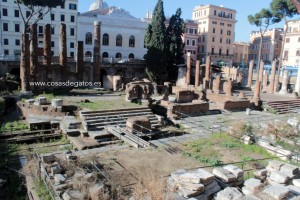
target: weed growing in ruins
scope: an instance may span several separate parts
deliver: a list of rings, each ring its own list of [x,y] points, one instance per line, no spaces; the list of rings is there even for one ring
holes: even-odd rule
[[[0,129],[0,133],[13,131],[17,131],[24,130],[28,129],[27,125],[24,123],[20,121],[15,121],[13,122],[8,122],[2,125],[2,127]]]
[[[226,141],[228,142],[224,142],[223,145],[223,146],[227,148],[232,149],[239,147],[239,144],[233,141]]]
[[[49,192],[44,184],[43,180],[39,179],[36,179],[34,182],[34,184],[35,190],[40,198],[44,200],[52,200],[51,195],[50,196]]]

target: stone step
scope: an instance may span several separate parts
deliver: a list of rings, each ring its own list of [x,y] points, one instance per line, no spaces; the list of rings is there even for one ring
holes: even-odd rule
[[[139,112],[150,111],[152,110],[147,107],[143,107],[142,109],[134,109],[136,108],[131,109],[127,109],[113,110],[96,111],[82,111],[78,114],[82,117],[92,116],[103,115],[107,115],[117,113],[126,113]]]
[[[108,118],[112,119],[113,118],[126,118],[134,116],[139,116],[146,115],[144,116],[151,115],[155,115],[151,112],[141,112],[137,113],[133,113],[119,114],[117,113],[112,115],[106,116],[100,116],[89,118],[84,119],[85,122],[87,122],[95,120],[106,120]]]
[[[96,131],[105,129],[107,126],[108,125],[102,125],[100,126],[90,127],[87,129],[85,130],[92,131]],[[156,128],[160,127],[160,125],[157,121],[157,123],[151,123],[151,128]],[[115,125],[115,126],[119,124],[108,124],[111,126]]]
[[[111,121],[125,121],[127,120],[127,116],[126,118],[114,117],[110,117],[101,119],[93,120],[85,120],[83,124],[87,125],[97,123],[105,123]],[[151,115],[146,116],[148,117],[150,121],[153,120],[157,120],[157,117],[153,114]],[[138,115],[132,115],[135,116],[140,116]],[[129,117],[131,117],[130,115]]]
[[[126,124],[126,119],[116,119],[112,120],[108,119],[109,120],[101,121],[97,121],[88,123],[84,123],[84,126],[90,127],[92,126],[96,126],[104,124],[109,124],[114,123],[118,124],[118,123],[122,124]],[[153,118],[149,118],[149,119],[151,123],[155,121],[157,121],[159,120],[155,117],[151,117]]]

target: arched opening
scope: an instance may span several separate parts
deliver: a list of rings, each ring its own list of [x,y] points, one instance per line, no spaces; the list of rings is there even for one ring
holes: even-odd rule
[[[114,74],[116,75],[120,75],[118,76],[124,77],[125,75],[125,70],[121,69],[120,69]]]
[[[116,40],[116,46],[120,46],[121,48],[122,44],[122,35],[118,34],[120,35],[117,35]]]
[[[103,46],[109,46],[109,36],[106,32],[104,35],[103,33],[103,41],[102,42]]]
[[[122,54],[119,52],[115,54],[117,55],[115,56],[117,59],[121,59],[122,58]]]
[[[87,32],[86,35],[85,40],[85,44],[88,45],[92,45],[92,43],[93,37],[91,32]]]
[[[102,55],[102,58],[108,58],[109,56],[110,55],[106,52],[105,51]]]
[[[130,36],[129,39],[129,47],[135,47],[135,37],[134,36]]]
[[[134,59],[134,54],[132,53],[130,53],[128,57],[130,59]]]
[[[92,53],[89,51],[88,50],[85,54],[85,61],[91,61],[92,59]]]

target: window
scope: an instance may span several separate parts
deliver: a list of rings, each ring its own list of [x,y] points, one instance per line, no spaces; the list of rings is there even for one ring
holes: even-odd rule
[[[216,25],[218,23],[215,21],[211,21],[213,22],[211,23]]]
[[[3,23],[3,31],[8,31],[8,23]]]
[[[62,14],[61,17],[61,22],[64,22],[65,20],[65,15]]]
[[[212,42],[215,42],[215,37],[212,37]]]
[[[230,36],[231,35],[231,31],[227,31],[227,35]]]
[[[219,49],[219,55],[222,55],[222,49]]]
[[[205,50],[205,49],[204,45],[203,44],[201,48],[202,52],[203,54]]]
[[[205,42],[205,36],[202,37],[202,42]]]
[[[7,0],[2,0],[2,2],[7,2]]]
[[[227,49],[226,52],[226,56],[230,55],[229,54],[229,49]]]
[[[72,10],[76,10],[77,9],[77,5],[72,3],[69,4],[69,9]]]
[[[5,8],[3,8],[2,11],[3,16],[8,16],[8,10]]]
[[[217,13],[217,10],[214,10],[214,14],[216,17]]]
[[[129,47],[135,47],[135,37],[134,36],[130,36],[129,39]]]
[[[70,42],[70,48],[74,48],[75,44],[74,46],[74,42]]]
[[[221,22],[220,25],[223,26],[224,26],[224,23]]]
[[[55,21],[55,14],[51,13],[51,21]]]
[[[38,28],[38,32],[39,34],[43,34],[43,26],[39,26]]]
[[[74,57],[74,52],[70,52],[70,57]]]
[[[223,30],[221,28],[220,33],[221,34],[223,34]]]
[[[19,10],[14,10],[14,15],[15,17],[19,17]]]
[[[4,55],[9,55],[9,50],[7,49],[4,50]]]
[[[85,54],[85,58],[87,61],[91,61],[92,57],[92,53],[89,51],[88,50]]]
[[[298,42],[300,42],[300,37],[298,37]]]
[[[213,28],[213,33],[215,33],[215,28]]]
[[[211,53],[213,56],[214,54],[214,48],[212,48]]]
[[[65,7],[65,3],[64,1],[61,5],[61,9],[64,9]]]
[[[51,27],[51,34],[54,35],[55,33],[55,27]]]
[[[191,45],[190,44],[190,41],[188,39],[186,42],[187,46]]]
[[[297,50],[296,52],[296,56],[300,56],[300,50]]]
[[[110,55],[106,52],[105,51],[102,55],[102,58],[108,58],[109,56]]]
[[[75,16],[73,15],[71,15],[70,20],[71,22],[75,22]]]
[[[18,46],[20,46],[20,40],[18,39],[15,40],[15,45]]]
[[[70,35],[73,36],[75,35],[75,29],[74,28],[70,28]]]
[[[285,52],[284,50],[284,59],[287,60],[288,58],[288,53],[289,53],[287,49]]]
[[[196,46],[196,41],[194,40],[192,40],[192,46]]]
[[[109,46],[109,36],[106,32],[104,35],[103,33],[102,45],[105,46]]]
[[[51,41],[51,47],[55,47],[55,42],[53,41]]]
[[[290,38],[286,38],[286,43],[290,43]]]
[[[122,58],[122,54],[118,52],[117,54],[116,52],[116,58],[121,59]]]
[[[31,12],[30,11],[26,11],[26,18],[28,18],[31,14]]]
[[[220,43],[222,43],[222,38],[220,38]]]
[[[20,24],[15,24],[15,32],[20,32]]]
[[[90,45],[92,45],[92,36],[93,38],[92,33],[88,32],[87,34],[86,32],[85,43],[85,44]]]
[[[132,53],[130,53],[128,57],[130,59],[134,59],[134,54]]]
[[[116,40],[116,46],[120,46],[121,48],[122,44],[122,37],[119,33],[119,35],[117,35]]]
[[[8,39],[4,39],[4,45],[9,45],[9,40]]]

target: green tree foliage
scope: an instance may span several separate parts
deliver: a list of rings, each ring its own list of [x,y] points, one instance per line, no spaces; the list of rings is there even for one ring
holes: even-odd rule
[[[268,30],[269,26],[273,24],[274,22],[274,17],[272,12],[271,11],[271,10],[263,8],[261,11],[253,15],[250,15],[248,16],[248,20],[251,25],[254,25],[259,28],[260,36],[260,43],[258,59],[257,66],[258,71],[259,71],[261,59],[262,43],[265,32]],[[258,75],[259,77],[259,72]]]
[[[164,80],[168,79],[170,74],[171,74],[178,69],[172,65],[181,63],[183,61],[182,54],[183,45],[181,37],[184,31],[184,22],[181,16],[181,9],[177,10],[175,15],[170,18],[168,28],[166,28],[166,19],[164,14],[163,1],[159,0],[158,1],[153,13],[152,23],[148,26],[145,38],[145,45],[148,50],[146,57],[147,68],[146,71],[151,81],[159,82],[163,82]]]
[[[272,11],[274,16],[273,21],[275,23],[280,23],[278,22],[284,21],[285,27],[283,37],[281,50],[280,55],[279,63],[279,67],[281,67],[282,63],[283,54],[286,37],[286,35],[288,28],[287,18],[291,18],[292,17],[296,14],[298,14],[297,10],[294,4],[289,0],[273,0],[270,5]]]

